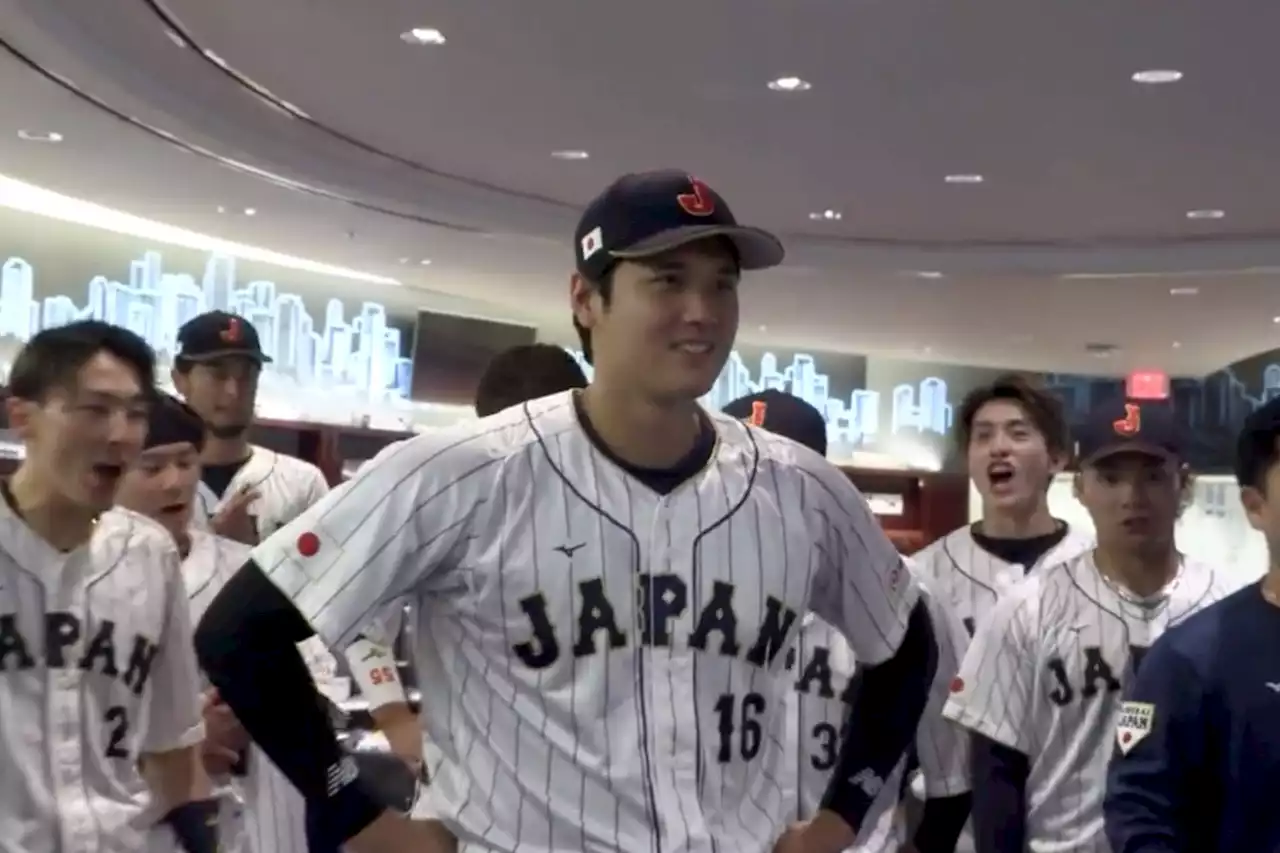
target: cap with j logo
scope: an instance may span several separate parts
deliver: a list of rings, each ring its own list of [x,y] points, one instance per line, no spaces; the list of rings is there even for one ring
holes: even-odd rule
[[[798,397],[773,389],[737,399],[724,407],[724,413],[792,440],[825,457],[828,447],[827,423],[817,408]]]
[[[264,353],[257,330],[249,321],[238,315],[222,311],[210,311],[192,318],[178,330],[177,339],[178,348],[177,357],[189,361],[210,361],[221,358],[238,357],[248,358],[261,364],[271,362],[271,358]]]
[[[1123,453],[1141,454],[1181,462],[1185,458],[1186,440],[1171,408],[1167,403],[1120,401],[1094,409],[1076,431],[1076,453],[1081,465],[1091,465],[1108,457]]]

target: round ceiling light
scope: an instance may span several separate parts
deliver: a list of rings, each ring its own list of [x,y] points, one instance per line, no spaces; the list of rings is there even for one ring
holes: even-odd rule
[[[985,179],[983,175],[979,174],[960,174],[947,174],[944,179],[946,183],[953,184],[979,184],[983,183]]]
[[[1132,80],[1140,84],[1155,85],[1171,83],[1181,80],[1183,76],[1182,72],[1171,69],[1152,69],[1135,72],[1132,76]]]
[[[433,28],[414,28],[400,34],[400,40],[410,44],[431,46],[442,45],[446,43],[446,39],[442,32]]]
[[[419,260],[419,265],[424,266],[428,266],[432,263],[431,259],[426,258]]]
[[[842,220],[842,213],[835,210],[828,209],[820,212],[813,212],[809,213],[809,219],[815,221],[838,221]]]
[[[791,93],[807,91],[812,88],[812,84],[801,78],[793,76],[781,77],[771,81],[767,84],[769,89],[774,91]]]
[[[26,130],[19,130],[17,136],[24,141],[48,143],[60,143],[64,138],[62,134],[55,132],[45,132]]]
[[[559,150],[551,152],[551,156],[556,159],[568,161],[579,161],[589,159],[590,155],[588,151],[582,150],[577,150],[568,149],[564,150]]]
[[[1225,218],[1225,212],[1217,209],[1197,209],[1186,212],[1186,218],[1193,220],[1215,220]]]
[[[1169,290],[1171,296],[1194,296],[1199,294],[1199,289],[1196,287],[1174,287]]]
[[[251,217],[257,215],[257,209],[250,207],[243,209],[244,215]]]
[[[943,273],[939,271],[927,271],[916,271],[914,274],[916,278],[934,280],[943,278]]]

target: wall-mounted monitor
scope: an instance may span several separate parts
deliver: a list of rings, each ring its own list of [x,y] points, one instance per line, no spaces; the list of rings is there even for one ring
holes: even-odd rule
[[[536,341],[536,328],[435,312],[419,312],[414,337],[411,399],[423,402],[472,405],[479,381],[492,358],[511,347],[530,344]]]

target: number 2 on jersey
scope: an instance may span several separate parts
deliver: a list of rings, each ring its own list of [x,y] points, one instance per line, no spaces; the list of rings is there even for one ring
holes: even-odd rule
[[[128,758],[129,754],[125,746],[128,730],[128,715],[125,707],[117,705],[110,707],[105,711],[103,719],[108,729],[108,740],[104,755],[109,758]]]
[[[728,763],[734,758],[735,752],[745,761],[754,760],[762,747],[763,731],[759,718],[767,708],[763,695],[752,692],[744,695],[739,703],[735,694],[722,694],[713,707],[718,719],[719,745],[717,759],[719,763]]]

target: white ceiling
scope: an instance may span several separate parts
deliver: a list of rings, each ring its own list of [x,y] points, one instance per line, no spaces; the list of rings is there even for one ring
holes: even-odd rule
[[[399,278],[407,287],[352,284],[347,295],[380,299],[399,309],[455,308],[537,323],[557,333],[566,330],[569,240],[578,208],[619,173],[655,167],[683,167],[718,187],[743,221],[777,230],[789,248],[788,266],[748,280],[742,338],[779,345],[1034,369],[1117,372],[1140,366],[1196,375],[1275,346],[1280,337],[1280,171],[1274,164],[1277,6],[1239,0],[1127,0],[1119,4],[992,0],[942,4],[928,0],[721,0],[590,3],[585,0],[435,0],[119,0],[107,15],[96,0],[0,0],[0,173],[205,233]],[[1145,68],[1177,68],[1185,78],[1166,86],[1140,86],[1129,75]],[[443,46],[410,46],[397,37],[411,27],[437,27],[448,39]],[[813,82],[806,93],[772,93],[765,83],[790,74]],[[22,141],[18,130],[55,131],[66,137],[57,145]],[[1091,341],[1122,347],[1105,360],[1084,351]],[[556,161],[556,149],[587,149],[587,161]],[[948,184],[950,173],[982,173],[981,184]],[[1188,209],[1225,210],[1223,218],[1189,220]],[[840,210],[839,221],[811,221],[810,211]]]

